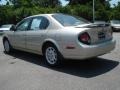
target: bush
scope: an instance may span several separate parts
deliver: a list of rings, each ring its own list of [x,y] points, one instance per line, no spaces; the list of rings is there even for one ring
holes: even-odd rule
[[[92,21],[92,6],[90,5],[82,5],[78,4],[80,5],[68,5],[64,7],[60,6],[58,6],[54,8],[49,7],[45,8],[38,6],[27,7],[27,6],[15,7],[11,5],[0,6],[0,25],[4,24],[11,23],[15,24],[24,18],[28,16],[39,14],[50,13],[62,13],[69,14],[82,17],[87,19],[91,21]],[[96,7],[95,18],[98,20],[104,20],[106,21],[112,19],[120,19],[120,4],[114,8],[109,9],[102,5],[103,4],[100,4],[96,5],[97,9]]]

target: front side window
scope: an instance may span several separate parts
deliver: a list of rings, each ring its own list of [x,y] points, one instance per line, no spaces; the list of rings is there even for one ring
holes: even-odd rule
[[[20,23],[16,29],[18,30],[16,31],[23,31],[27,30],[30,23],[30,22],[29,18],[28,20],[24,20],[24,21]]]
[[[58,22],[64,26],[75,26],[83,24],[85,24],[89,23],[87,20],[80,18],[68,15],[62,14],[55,14],[51,16],[56,19]]]

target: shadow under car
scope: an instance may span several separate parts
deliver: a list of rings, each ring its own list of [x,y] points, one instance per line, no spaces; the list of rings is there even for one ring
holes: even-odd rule
[[[24,52],[20,51],[16,51],[8,55],[14,56],[12,57],[17,58],[18,58],[27,62],[28,62],[38,65],[43,66],[43,67],[51,69],[57,71],[68,74],[81,77],[88,78],[96,77],[96,76],[104,74],[110,71],[115,68],[115,67],[119,65],[119,62],[111,60],[101,58],[97,58],[86,60],[64,60],[62,65],[59,67],[50,67],[46,65],[43,61],[44,61],[44,58],[42,56],[34,54]]]

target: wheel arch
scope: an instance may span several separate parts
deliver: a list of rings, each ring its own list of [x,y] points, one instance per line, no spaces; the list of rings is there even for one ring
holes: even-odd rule
[[[2,40],[4,42],[5,40],[9,40],[8,39],[5,35]]]
[[[42,45],[42,55],[44,52],[44,50],[47,45],[51,44],[55,46],[60,53],[61,53],[59,46],[54,40],[48,39],[47,40],[46,39]]]

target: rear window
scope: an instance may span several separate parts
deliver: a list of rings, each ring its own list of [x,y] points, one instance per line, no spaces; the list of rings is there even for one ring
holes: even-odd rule
[[[64,26],[75,26],[83,24],[86,24],[90,22],[82,18],[76,17],[70,15],[60,14],[55,14],[51,16],[56,19],[58,22]]]

